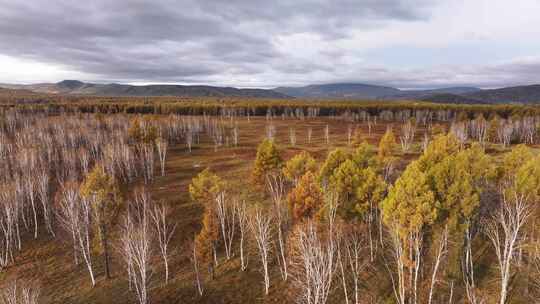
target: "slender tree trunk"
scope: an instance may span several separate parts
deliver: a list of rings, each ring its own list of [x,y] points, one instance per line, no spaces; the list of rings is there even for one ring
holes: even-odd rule
[[[73,253],[75,265],[79,265],[78,250],[77,243],[77,239],[75,230],[73,230],[72,233],[73,249]]]
[[[92,266],[92,263],[90,255],[89,240],[87,239],[88,240],[84,240],[85,243],[86,241],[86,244],[83,244],[83,239],[82,241],[81,239],[81,244],[80,244],[82,248],[80,249],[88,251],[85,253],[83,253],[83,258],[84,258],[91,278],[92,284],[92,286],[95,286],[96,284]],[[83,246],[87,247],[86,248],[82,247]]]
[[[103,249],[103,255],[105,266],[106,278],[109,279],[111,278],[110,273],[109,256],[109,252],[107,234],[107,229],[105,223],[101,222],[100,225],[100,232],[101,241]]]
[[[280,255],[282,267],[281,271],[282,273],[282,277],[284,281],[287,281],[288,274],[287,263],[286,255],[285,250],[285,244],[283,238],[282,227],[281,223],[278,223],[278,240],[280,251]]]
[[[348,293],[346,279],[343,263],[341,255],[341,251],[342,250],[338,249],[338,259],[341,275],[342,279],[342,283],[344,294],[345,300],[345,304],[349,304]]]
[[[169,277],[169,273],[168,260],[166,256],[164,256],[164,260],[165,274],[165,284],[168,284]]]
[[[203,294],[203,289],[201,281],[199,269],[198,264],[196,249],[195,244],[193,247],[193,262],[196,280],[197,289],[199,296],[202,296]]]
[[[433,295],[437,277],[437,273],[442,259],[445,254],[448,232],[448,230],[446,226],[445,229],[443,233],[440,241],[436,259],[432,274],[431,281],[430,289],[429,293],[428,304],[431,304],[432,302]]]
[[[450,289],[449,302],[447,303],[452,304],[453,302],[453,297],[454,285],[454,281],[452,280],[450,284]]]
[[[33,215],[34,225],[34,239],[37,239],[38,235],[38,230],[37,215],[37,211],[36,211],[34,195],[32,194],[30,194],[30,198]]]

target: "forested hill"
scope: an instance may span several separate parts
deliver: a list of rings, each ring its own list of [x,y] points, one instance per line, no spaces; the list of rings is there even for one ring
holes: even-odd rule
[[[332,84],[312,85],[301,87],[280,87],[273,89],[276,91],[293,97],[312,98],[376,98],[384,96],[393,96],[401,93],[400,89],[389,87],[373,85],[349,83],[336,83]]]
[[[427,98],[432,95],[449,94],[462,96],[474,92],[481,91],[481,89],[474,87],[450,87],[422,90],[404,90],[392,87],[385,86],[351,83],[335,83],[331,84],[311,85],[301,87],[278,87],[273,90],[290,96],[302,98],[328,98],[351,99],[384,99],[389,100],[420,99]]]
[[[482,89],[474,87],[450,87],[422,90],[406,90],[385,86],[349,83],[340,83],[317,85],[310,85],[302,87],[280,87],[273,89],[254,89],[199,85],[132,85],[112,83],[108,84],[87,83],[76,80],[65,80],[60,82],[22,85],[18,84],[0,84],[0,93],[21,94],[36,93],[70,96],[97,96],[152,97],[167,96],[190,97],[219,97],[283,99],[289,98],[312,99],[385,100],[414,100],[438,103],[471,104],[491,104],[514,103],[536,104],[540,103],[540,85],[517,86],[494,89]]]
[[[540,85],[517,86],[494,89],[482,89],[474,87],[452,87],[422,90],[403,90],[391,87],[361,84],[334,83],[336,84],[312,85],[301,87],[279,87],[273,90],[293,97],[304,98],[311,98],[358,99],[395,100],[420,100],[439,103],[478,104],[486,103],[490,104],[503,103],[540,103]]]
[[[56,83],[50,83],[23,85],[0,84],[0,87],[11,89],[22,89],[39,93],[53,94],[76,95],[115,96],[174,96],[197,97],[237,97],[260,98],[289,98],[286,95],[272,90],[260,89],[242,89],[230,87],[207,86],[201,85],[145,85],[139,86],[113,83],[111,84],[105,84],[87,83],[76,80],[66,80]]]
[[[510,102],[527,103],[540,103],[540,85],[531,85],[527,86],[521,86],[501,88],[499,89],[483,90],[475,92],[470,93],[465,95],[466,97],[471,98],[478,100],[483,100],[490,103],[506,103]]]

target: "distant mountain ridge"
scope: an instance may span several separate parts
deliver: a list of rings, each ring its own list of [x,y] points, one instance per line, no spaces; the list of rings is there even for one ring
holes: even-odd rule
[[[455,87],[421,90],[403,90],[393,87],[352,83],[336,83],[332,84],[310,85],[302,87],[278,87],[273,90],[293,97],[304,98],[337,98],[352,99],[356,98],[361,99],[383,99],[387,100],[398,99],[421,99],[432,95],[447,94],[453,94],[460,95],[480,91],[480,88],[470,87]]]
[[[491,104],[489,102],[479,99],[470,98],[466,96],[454,94],[446,93],[436,93],[428,96],[417,98],[419,100],[432,103],[451,104]]]
[[[24,85],[0,84],[0,87],[16,90],[26,90],[38,93],[55,94],[84,95],[109,96],[174,96],[197,97],[238,97],[261,98],[291,98],[281,93],[272,90],[262,89],[242,89],[230,87],[223,87],[200,85],[143,85],[139,86],[120,84],[99,84],[82,82],[77,80],[64,80],[57,83],[47,83]]]
[[[383,96],[390,96],[398,94],[402,91],[398,89],[389,87],[364,84],[346,83],[336,83],[332,84],[312,85],[301,87],[278,87],[273,90],[292,97],[313,98],[377,98]]]
[[[246,89],[201,85],[143,85],[139,86],[113,83],[105,84],[88,83],[77,80],[66,80],[56,83],[45,83],[24,85],[0,84],[0,94],[35,93],[78,95],[111,96],[170,96],[193,97],[236,97],[282,99],[290,98],[325,99],[352,99],[391,100],[413,100],[437,103],[480,104],[515,103],[540,104],[540,85],[532,85],[508,87],[496,89],[482,89],[474,87],[453,87],[419,90],[405,90],[392,87],[357,83],[337,83],[305,86],[301,87],[279,87],[272,90],[268,89]]]
[[[445,88],[432,89],[420,90],[402,90],[397,94],[386,97],[392,99],[410,99],[408,98],[416,99],[420,99],[432,96],[444,94],[457,95],[464,95],[475,92],[481,91],[481,88],[471,87],[449,87]],[[385,99],[385,96],[381,97]]]
[[[273,90],[293,97],[302,98],[319,98],[356,99],[393,100],[415,100],[438,103],[481,104],[508,103],[529,103],[540,104],[540,85],[532,85],[509,87],[494,89],[482,89],[474,87],[454,87],[420,90],[403,90],[391,87],[383,86],[348,83],[337,83],[333,84],[310,85],[302,87],[278,87]]]
[[[511,102],[524,103],[533,103],[540,104],[540,85],[532,85],[509,87],[497,89],[483,90],[471,93],[464,96],[478,100],[483,100],[488,101],[491,103],[507,103]]]

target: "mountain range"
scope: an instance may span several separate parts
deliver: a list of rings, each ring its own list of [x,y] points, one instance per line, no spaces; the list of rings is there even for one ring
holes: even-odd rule
[[[398,89],[390,87],[352,83],[336,83],[332,84],[311,85],[300,87],[278,87],[273,90],[292,97],[311,98],[347,98],[372,99],[384,96],[393,96],[401,93],[402,92]]]
[[[386,100],[415,100],[438,103],[488,104],[499,103],[540,103],[540,85],[517,86],[494,89],[484,89],[473,87],[452,87],[422,90],[404,90],[392,87],[350,83],[337,83],[335,84],[309,85],[302,87],[279,87],[273,90],[292,97],[303,98],[338,99],[363,99]]]
[[[482,89],[474,87],[452,87],[421,90],[405,90],[392,87],[354,83],[340,83],[313,85],[298,87],[280,87],[273,89],[245,89],[230,87],[224,87],[200,85],[148,85],[104,84],[88,83],[75,80],[66,80],[56,83],[47,83],[23,85],[17,84],[0,84],[0,88],[9,89],[14,93],[19,92],[29,92],[51,94],[82,95],[111,96],[173,96],[196,97],[236,97],[259,98],[281,98],[324,99],[357,99],[388,100],[414,100],[438,103],[480,104],[507,103],[517,103],[540,104],[540,85],[517,86],[494,89]]]
[[[54,94],[83,95],[110,96],[175,96],[198,97],[240,97],[263,98],[290,98],[290,97],[278,92],[272,90],[258,89],[242,89],[230,87],[223,87],[199,85],[143,85],[139,86],[111,83],[113,84],[99,84],[82,82],[77,80],[64,80],[57,83],[47,83],[24,85],[0,84],[0,87],[11,89],[32,91],[37,93]]]

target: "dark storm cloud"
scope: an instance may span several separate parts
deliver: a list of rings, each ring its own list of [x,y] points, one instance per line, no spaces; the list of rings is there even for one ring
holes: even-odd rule
[[[343,0],[331,1],[297,0],[260,1],[250,0],[212,1],[208,0],[176,1],[161,0],[155,1],[132,0],[128,1],[95,0],[91,1],[24,1],[0,0],[0,54],[21,58],[27,58],[46,63],[61,64],[79,72],[95,75],[96,79],[116,79],[122,81],[155,81],[159,82],[192,81],[211,82],[229,75],[246,77],[271,71],[300,73],[317,71],[331,72],[332,66],[306,60],[297,62],[276,48],[274,41],[277,37],[299,33],[311,33],[326,41],[347,37],[352,29],[376,26],[391,20],[425,20],[428,16],[426,8],[434,1],[424,0],[409,1],[391,0]]]
[[[252,20],[276,32],[284,33],[315,32],[330,39],[346,36],[349,30],[358,26],[363,28],[376,26],[381,22],[392,20],[425,20],[428,16],[426,9],[432,3],[437,1],[429,0],[415,0],[411,1],[393,0],[337,0],[332,1],[318,0],[305,0],[289,1],[285,0],[267,1],[233,0],[231,1],[202,1],[201,6],[206,10],[231,22],[240,22],[248,20]]]

